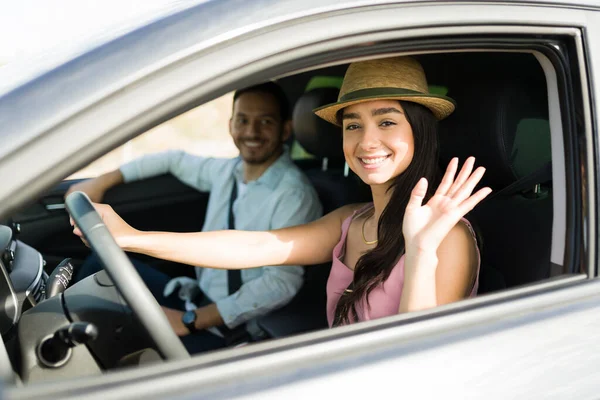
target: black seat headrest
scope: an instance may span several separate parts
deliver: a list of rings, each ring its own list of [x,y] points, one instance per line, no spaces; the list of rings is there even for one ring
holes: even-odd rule
[[[314,114],[314,109],[327,104],[336,102],[339,90],[336,88],[315,88],[303,94],[298,100],[295,105],[293,113],[293,128],[296,138],[302,147],[310,153],[321,159],[326,158],[332,163],[339,163],[344,161],[342,146],[342,133],[341,128],[325,121]]]
[[[483,183],[495,189],[500,189],[537,170],[550,161],[551,157],[547,91],[544,79],[536,80],[526,80],[518,76],[502,76],[492,75],[486,81],[477,79],[467,84],[463,81],[455,88],[451,88],[448,94],[456,100],[458,105],[455,113],[440,123],[440,161],[444,167],[452,157],[457,156],[462,162],[469,156],[475,156],[480,164],[487,168]],[[539,72],[542,79],[543,73],[540,67]]]

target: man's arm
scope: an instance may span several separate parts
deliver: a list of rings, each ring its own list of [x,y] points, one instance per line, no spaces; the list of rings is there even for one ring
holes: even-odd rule
[[[171,150],[141,157],[121,166],[120,170],[123,176],[125,182],[130,182],[149,178],[169,173],[174,176],[182,182],[200,191],[210,191],[214,180],[221,180],[223,172],[223,168],[233,160],[229,159],[202,157],[190,154],[180,150]]]
[[[71,186],[65,195],[75,191],[81,191],[87,194],[93,202],[101,202],[107,190],[119,184],[145,179],[169,173],[184,183],[201,191],[210,191],[213,179],[221,176],[220,171],[228,160],[194,156],[183,151],[171,150],[141,157],[123,165],[118,169],[94,178],[86,180]]]
[[[106,191],[114,186],[121,184],[124,180],[121,170],[117,169],[94,178],[86,180],[70,186],[65,196],[73,192],[78,191],[86,193],[92,202],[101,202]]]
[[[214,303],[200,308],[196,310],[197,317],[195,325],[196,330],[202,330],[211,327],[223,325],[223,321],[215,304]],[[184,325],[182,319],[184,312],[179,310],[165,307],[162,307],[169,321],[172,328],[178,336],[184,336],[190,333],[189,329]]]

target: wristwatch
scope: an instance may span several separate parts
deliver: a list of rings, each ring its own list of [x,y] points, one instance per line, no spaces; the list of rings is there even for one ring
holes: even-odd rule
[[[193,310],[189,310],[191,311],[186,311],[182,316],[182,320],[183,324],[187,327],[191,334],[197,330],[195,324],[197,317],[197,313]]]

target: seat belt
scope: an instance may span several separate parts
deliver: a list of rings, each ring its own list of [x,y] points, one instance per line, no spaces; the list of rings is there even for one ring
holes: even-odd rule
[[[540,168],[532,173],[521,178],[497,192],[493,193],[487,200],[490,200],[496,197],[503,196],[507,196],[533,189],[536,185],[546,183],[552,180],[552,163],[548,162]]]
[[[229,296],[236,292],[241,288],[242,284],[241,274],[241,270],[237,269],[229,269],[228,272],[228,290]],[[233,205],[237,197],[237,182],[235,178],[234,179],[233,185],[230,197],[229,208],[228,225],[228,229],[235,229],[235,223],[233,211]]]
[[[242,324],[234,329],[230,329],[226,326],[222,325],[216,328],[224,335],[227,346],[232,346],[251,341],[252,339],[246,329],[246,324]],[[241,270],[237,269],[231,269],[227,271],[228,273],[228,292],[230,296],[235,293],[240,289],[242,285]],[[233,212],[233,206],[238,194],[237,182],[234,176],[233,186],[230,197],[228,219],[228,229],[235,229],[235,220]]]

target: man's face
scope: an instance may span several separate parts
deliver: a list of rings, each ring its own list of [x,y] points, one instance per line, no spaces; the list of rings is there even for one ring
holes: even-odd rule
[[[279,105],[272,94],[258,92],[247,92],[237,98],[233,107],[233,113],[230,123],[230,132],[243,160],[250,164],[263,164],[274,160],[281,154],[283,143],[289,135],[285,126],[286,121],[281,120]]]

